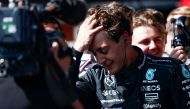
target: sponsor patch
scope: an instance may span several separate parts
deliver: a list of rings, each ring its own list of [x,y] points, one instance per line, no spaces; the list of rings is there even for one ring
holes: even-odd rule
[[[190,73],[188,69],[186,68],[184,64],[181,64],[182,72],[183,76],[186,78],[190,78]]]
[[[115,86],[115,81],[116,83],[114,75],[106,75],[104,81],[105,84],[109,86]]]
[[[154,72],[157,70],[155,69],[149,68],[146,73],[146,79],[148,80],[152,80],[154,77]]]

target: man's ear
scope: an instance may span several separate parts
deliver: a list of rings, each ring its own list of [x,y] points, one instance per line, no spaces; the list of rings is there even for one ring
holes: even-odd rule
[[[122,36],[125,42],[126,43],[131,44],[131,37],[133,36],[129,36],[131,35],[127,33],[129,32],[124,32]]]
[[[126,37],[124,40],[126,44],[128,40],[127,39]]]

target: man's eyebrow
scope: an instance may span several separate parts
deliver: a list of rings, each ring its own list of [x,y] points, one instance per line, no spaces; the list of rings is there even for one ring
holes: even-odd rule
[[[100,47],[94,50],[93,50],[89,48],[89,51],[93,53],[94,55],[96,52],[100,52],[104,49],[108,47],[109,46],[102,46],[104,47]]]
[[[91,49],[89,49],[87,50],[93,54],[95,54],[95,51]]]
[[[96,54],[96,52],[100,52],[102,49],[103,48],[99,48],[95,50],[90,49],[88,50],[94,54]]]
[[[99,48],[95,50],[95,52],[99,52],[103,49],[101,48]]]

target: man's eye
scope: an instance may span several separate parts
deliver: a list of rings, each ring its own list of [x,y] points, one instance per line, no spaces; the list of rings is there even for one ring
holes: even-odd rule
[[[105,54],[107,54],[107,50],[106,49],[102,49],[101,51],[100,49],[100,53]]]
[[[148,45],[150,42],[147,40],[145,40],[141,42],[141,44],[146,45]]]
[[[163,41],[163,39],[162,38],[161,38],[154,39],[156,40],[154,41],[158,43]]]

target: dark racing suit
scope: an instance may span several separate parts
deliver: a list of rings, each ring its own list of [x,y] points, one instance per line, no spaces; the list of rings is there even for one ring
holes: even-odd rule
[[[108,74],[107,70],[98,64],[92,64],[85,74],[80,74],[79,82],[78,80],[76,84],[80,98],[86,108],[87,109],[97,108],[114,109],[190,109],[190,73],[185,66],[181,62],[174,59],[168,58],[160,58],[149,56],[144,55],[142,51],[138,48],[134,47],[138,52],[138,57],[135,62],[128,67],[124,69],[116,75],[112,75]]]

